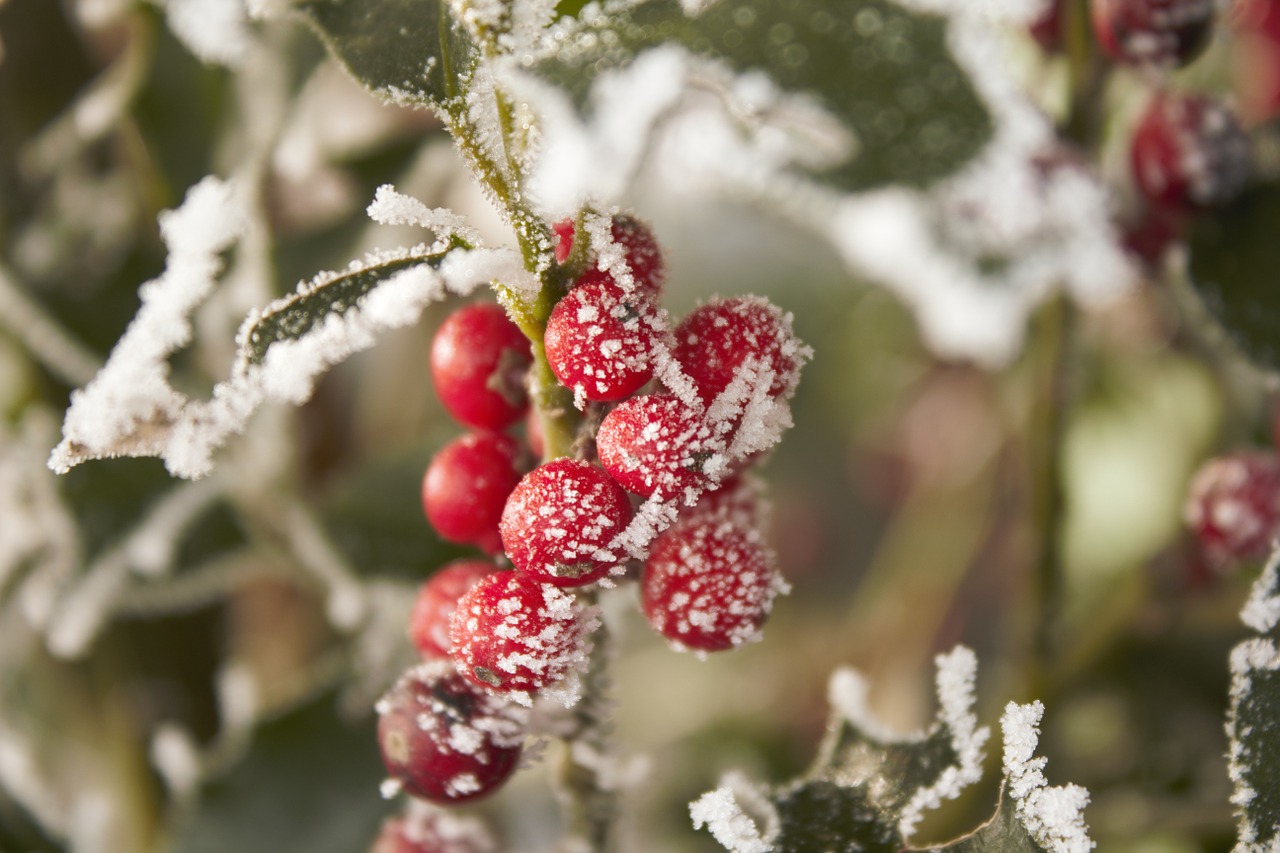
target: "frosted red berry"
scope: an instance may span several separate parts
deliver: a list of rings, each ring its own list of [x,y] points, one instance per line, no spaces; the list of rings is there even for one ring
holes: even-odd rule
[[[529,341],[499,306],[489,303],[475,303],[458,309],[442,323],[433,340],[430,358],[431,372],[438,396],[448,412],[457,420],[469,426],[498,430],[517,422],[529,407],[525,379],[532,357]]]
[[[704,404],[709,404],[731,384],[744,364],[751,360],[760,368],[768,368],[773,374],[768,390],[773,397],[789,397],[799,381],[799,372],[808,351],[793,334],[790,317],[766,299],[752,295],[727,299],[714,299],[698,308],[685,318],[676,329],[673,355],[685,374],[693,381]]]
[[[521,447],[514,438],[500,433],[476,432],[467,434],[447,444],[431,461],[423,480],[422,497],[425,516],[442,539],[455,543],[476,545],[487,553],[496,554],[502,549],[498,526],[507,497],[521,479]]]
[[[1161,69],[1170,69],[1184,65],[1196,57],[1208,43],[1212,31],[1215,14],[1215,0],[1091,0],[1091,15],[1094,32],[1103,51],[1115,61],[1132,66]]]
[[[597,434],[597,450],[601,466],[621,485],[630,492],[646,497],[657,495],[661,498],[689,497],[693,499],[715,481],[727,466],[723,442],[718,440],[701,412],[693,409],[676,397],[667,395],[645,395],[626,400],[610,411],[602,421]]]
[[[492,837],[478,820],[437,809],[420,800],[411,800],[406,815],[386,819],[368,853],[496,853],[497,848]]]
[[[589,401],[612,401],[622,399],[637,391],[652,378],[656,348],[662,336],[663,325],[659,312],[651,302],[639,295],[627,295],[610,275],[599,270],[588,270],[554,308],[546,325],[544,343],[548,363],[559,381]]]
[[[1225,105],[1207,97],[1164,92],[1152,98],[1135,129],[1131,145],[1131,169],[1137,189],[1153,204],[1167,208],[1210,208],[1227,204],[1243,190],[1250,171],[1250,148],[1247,136]]]
[[[1057,51],[1062,47],[1063,37],[1063,0],[1048,0],[1039,16],[1028,25],[1028,32],[1045,51]]]
[[[488,795],[501,785],[517,767],[524,733],[522,709],[467,682],[446,660],[422,664],[408,671],[378,703],[378,735],[383,761],[390,776],[410,795],[441,804],[461,803]]]
[[[655,539],[645,564],[642,581],[642,605],[646,617],[656,631],[680,647],[704,651],[726,650],[757,639],[778,593],[786,588],[775,568],[775,557],[754,529],[742,528],[729,518],[697,515],[679,521]]]
[[[425,658],[447,658],[449,654],[449,631],[450,619],[459,599],[483,577],[499,570],[497,566],[482,560],[458,560],[441,568],[421,585],[410,617],[409,636],[416,649]]]
[[[537,581],[564,587],[580,586],[600,579],[626,557],[620,549],[610,547],[613,540],[630,523],[633,512],[625,490],[603,470],[582,460],[560,458],[542,465],[525,476],[511,493],[502,512],[500,529],[503,547],[517,571]]]
[[[1193,477],[1184,509],[1184,518],[1196,537],[1206,562],[1216,570],[1227,569],[1243,562],[1262,560],[1269,554],[1275,539],[1280,533],[1280,456],[1271,451],[1241,451],[1214,458],[1205,463]]]
[[[454,662],[459,672],[473,683],[495,691],[530,693],[557,682],[584,662],[589,651],[587,636],[591,627],[575,597],[551,585],[542,583],[518,572],[501,572],[484,577],[461,598],[451,620],[450,633]]]
[[[644,295],[652,299],[659,299],[666,274],[662,251],[649,227],[639,220],[626,214],[621,214],[611,218],[609,223],[612,242],[621,250],[620,256],[597,259],[606,269],[619,277],[613,263],[619,258],[624,261],[636,288]],[[563,220],[553,227],[557,237],[556,260],[562,264],[572,252],[575,235],[575,226],[573,220]]]

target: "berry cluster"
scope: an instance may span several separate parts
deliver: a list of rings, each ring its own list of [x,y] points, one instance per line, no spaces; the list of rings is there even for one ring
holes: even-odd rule
[[[1212,0],[1089,0],[1092,29],[1101,53],[1113,62],[1136,71],[1152,86],[1152,94],[1133,128],[1128,154],[1136,206],[1125,214],[1126,243],[1136,256],[1150,263],[1158,262],[1171,242],[1183,236],[1192,218],[1232,203],[1243,191],[1251,172],[1250,142],[1236,116],[1222,103],[1206,95],[1175,90],[1168,85],[1169,73],[1192,62],[1212,39],[1219,5]],[[1061,50],[1067,4],[1054,0],[1030,27],[1030,34],[1048,51]],[[1275,89],[1280,92],[1280,74]]]
[[[553,457],[528,471],[526,449],[507,431],[529,412],[527,377],[533,359],[528,339],[496,304],[468,304],[444,321],[431,347],[431,373],[446,410],[473,430],[443,447],[427,468],[422,493],[425,516],[443,539],[476,547],[491,559],[463,559],[442,568],[420,587],[408,633],[424,663],[407,672],[378,704],[380,749],[393,784],[422,800],[444,805],[468,801],[494,791],[517,767],[533,698],[549,695],[571,705],[590,652],[596,612],[575,593],[594,584],[612,586],[640,562],[642,610],[655,630],[678,648],[705,652],[729,649],[757,638],[777,594],[785,590],[774,554],[759,534],[761,510],[758,485],[745,472],[791,423],[788,404],[809,351],[794,337],[789,317],[762,297],[713,298],[671,330],[661,302],[665,272],[662,254],[648,227],[628,215],[587,215],[555,226],[558,271],[573,282],[548,315],[542,344],[548,368],[585,411],[580,458]],[[534,417],[526,433],[529,446],[543,455]],[[405,835],[402,823],[383,830],[389,846]]]

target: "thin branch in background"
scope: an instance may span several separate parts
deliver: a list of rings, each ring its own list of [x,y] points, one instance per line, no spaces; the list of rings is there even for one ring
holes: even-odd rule
[[[82,387],[92,380],[102,365],[102,360],[79,341],[23,291],[12,271],[0,262],[0,324],[12,335],[47,369],[62,382],[73,387]]]

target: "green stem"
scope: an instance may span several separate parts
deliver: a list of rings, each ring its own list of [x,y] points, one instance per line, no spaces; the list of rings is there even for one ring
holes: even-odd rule
[[[1063,447],[1071,397],[1071,372],[1074,356],[1075,310],[1066,297],[1059,296],[1046,310],[1044,326],[1041,334],[1043,367],[1034,372],[1033,380],[1042,392],[1033,415],[1033,470],[1036,486],[1035,519],[1040,538],[1035,583],[1037,617],[1034,632],[1034,648],[1040,674],[1049,672],[1059,656],[1065,595],[1063,552],[1066,505],[1064,484]]]
[[[612,760],[609,722],[611,711],[608,660],[611,654],[611,636],[602,624],[592,636],[594,643],[588,669],[584,675],[583,695],[571,713],[575,729],[564,738],[564,750],[555,769],[555,778],[565,813],[567,827],[560,848],[564,853],[588,850],[592,853],[607,853],[612,847],[612,831],[618,812],[617,794],[602,783],[598,762]],[[584,605],[594,604],[595,592],[578,594]],[[596,759],[583,761],[584,753]],[[583,751],[575,754],[575,746]]]

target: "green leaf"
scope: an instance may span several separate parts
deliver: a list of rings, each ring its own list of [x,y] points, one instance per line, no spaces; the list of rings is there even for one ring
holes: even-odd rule
[[[1044,853],[1044,848],[1035,842],[1017,815],[1015,806],[1002,792],[997,811],[993,818],[969,835],[938,848],[930,848],[943,853]]]
[[[895,853],[902,848],[902,838],[888,815],[874,806],[865,787],[851,787],[824,780],[805,781],[775,793],[773,800],[780,822],[780,831],[772,846],[775,853],[807,853],[811,851],[829,851],[837,853]]]
[[[1189,241],[1190,254],[1189,271],[1192,284],[1209,310],[1250,358],[1271,369],[1280,369],[1280,289],[1276,287],[1280,265],[1280,194],[1280,182],[1256,185],[1227,209],[1199,217],[1194,225]]]
[[[1240,839],[1243,850],[1271,849],[1280,838],[1280,715],[1280,651],[1269,639],[1254,639],[1239,644],[1231,655],[1232,683],[1231,700],[1226,729],[1230,740],[1230,773],[1235,790],[1232,800],[1237,807],[1240,821]]]
[[[302,0],[297,5],[315,27],[328,48],[357,80],[382,97],[401,103],[412,102],[439,108],[458,94],[458,81],[475,66],[478,55],[476,46],[465,29],[447,14],[445,4],[439,0]]]
[[[261,364],[273,344],[302,337],[332,315],[340,315],[357,305],[360,299],[396,274],[425,264],[437,269],[445,255],[459,244],[453,243],[443,249],[432,252],[418,250],[357,265],[343,272],[322,274],[298,291],[271,304],[242,332],[241,359],[242,364]]]
[[[1263,572],[1255,582],[1241,616],[1246,625],[1263,636],[1241,642],[1231,651],[1230,664],[1232,679],[1226,729],[1229,739],[1229,774],[1234,786],[1232,801],[1237,807],[1240,845],[1235,849],[1246,851],[1269,849],[1280,841],[1280,714],[1280,652],[1274,639],[1280,623],[1280,548],[1272,553]]]
[[[939,17],[912,13],[886,0],[722,0],[694,17],[685,16],[677,0],[652,0],[623,13],[584,26],[562,49],[536,66],[536,73],[568,90],[581,110],[586,108],[590,85],[600,72],[625,66],[643,49],[676,43],[703,57],[720,60],[737,72],[762,71],[786,91],[812,96],[856,136],[857,152],[845,162],[813,173],[815,177],[834,188],[849,191],[896,183],[922,187],[956,171],[979,151],[992,134],[992,121],[967,77],[945,47],[946,21]]]
[[[208,785],[202,794],[199,810],[177,828],[171,849],[178,853],[276,853],[292,849],[312,853],[345,853],[367,849],[390,805],[380,797],[378,785],[385,773],[378,756],[373,719],[367,719],[355,726],[338,719],[331,695],[258,728],[249,755],[225,777]]]

